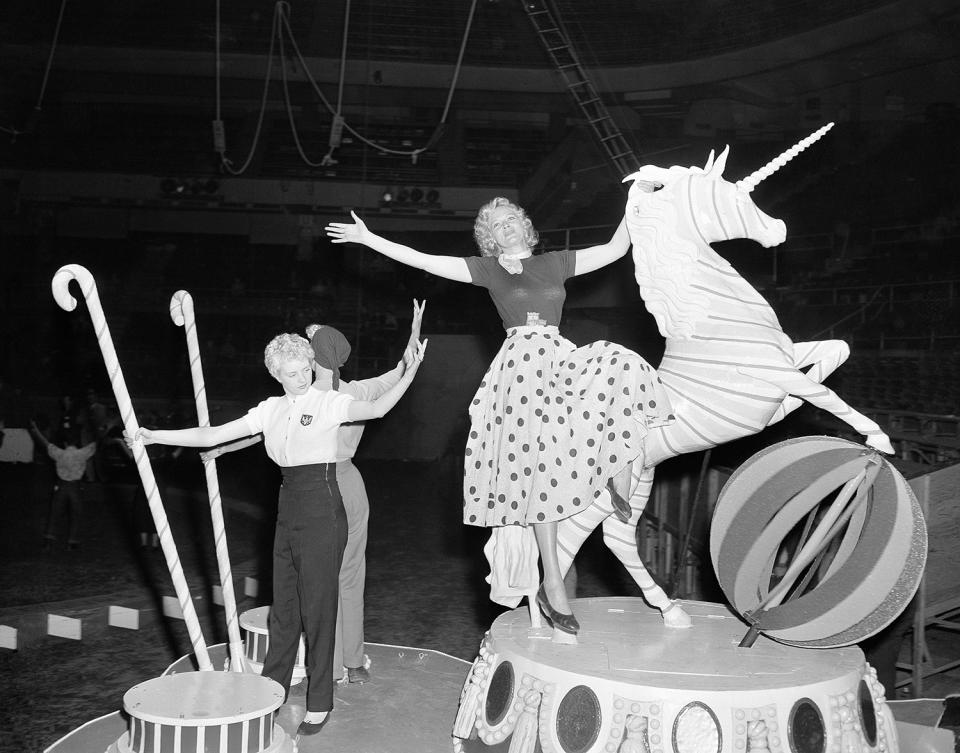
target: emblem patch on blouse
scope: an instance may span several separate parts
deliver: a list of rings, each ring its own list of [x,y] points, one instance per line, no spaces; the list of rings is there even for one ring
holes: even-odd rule
[[[311,424],[313,417],[312,415],[302,414],[300,418],[300,422],[302,426],[307,426]]]

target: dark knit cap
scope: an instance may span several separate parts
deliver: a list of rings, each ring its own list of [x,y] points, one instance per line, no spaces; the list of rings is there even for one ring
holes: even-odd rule
[[[322,325],[311,336],[311,346],[314,352],[316,362],[319,366],[329,369],[333,372],[332,387],[336,390],[339,385],[339,367],[345,363],[351,351],[351,347],[345,336],[334,327]]]

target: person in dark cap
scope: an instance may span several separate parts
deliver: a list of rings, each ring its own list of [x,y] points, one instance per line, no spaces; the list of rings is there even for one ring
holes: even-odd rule
[[[352,462],[367,422],[359,421],[341,424],[338,433],[336,459],[337,480],[347,518],[347,540],[339,575],[339,605],[334,658],[334,675],[345,674],[348,682],[362,683],[369,679],[369,658],[364,652],[364,595],[366,566],[365,553],[368,535],[369,503],[362,475]],[[357,400],[374,401],[398,383],[405,370],[404,359],[395,368],[377,377],[354,381],[340,381],[340,369],[351,354],[351,345],[342,332],[331,326],[312,324],[305,328],[314,353],[314,388],[349,394]],[[411,330],[403,358],[409,359],[416,349],[426,302],[414,300]],[[201,453],[204,460],[246,447],[261,440],[258,435]]]
[[[351,395],[322,389],[312,381],[314,354],[309,342],[299,334],[283,333],[272,339],[263,353],[266,369],[282,386],[284,394],[267,398],[236,420],[217,426],[204,426],[175,430],[151,430],[140,426],[132,437],[124,433],[128,447],[140,443],[208,448],[262,433],[267,455],[282,468],[283,480],[280,490],[273,554],[273,599],[269,619],[269,642],[262,673],[289,691],[301,637],[305,633],[307,672],[306,712],[297,735],[315,735],[328,722],[333,705],[334,647],[338,605],[338,575],[347,537],[347,522],[336,477],[337,433],[341,423],[383,417],[408,389],[423,357],[426,343],[418,343],[414,352],[405,355],[404,370],[398,382],[374,401],[355,400]]]
[[[334,667],[344,666],[348,683],[362,683],[369,679],[369,659],[364,653],[364,592],[366,568],[365,554],[369,513],[369,502],[362,476],[352,461],[360,442],[366,422],[351,422],[340,425],[337,447],[337,475],[348,523],[348,536],[339,578],[340,605]],[[359,400],[374,400],[394,385],[402,375],[402,363],[392,370],[378,377],[355,381],[341,381],[339,370],[349,356],[351,348],[345,336],[335,328],[313,324],[305,328],[315,354],[315,384],[321,389],[329,389],[348,394]],[[413,317],[408,349],[418,341],[425,304],[414,300]]]

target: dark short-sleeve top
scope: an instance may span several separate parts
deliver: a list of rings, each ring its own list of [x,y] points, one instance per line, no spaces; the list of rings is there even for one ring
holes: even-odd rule
[[[566,294],[564,284],[567,279],[575,275],[576,250],[563,250],[530,257],[522,260],[523,272],[515,275],[504,270],[495,257],[485,257],[473,256],[465,258],[473,284],[487,289],[501,317],[505,329],[527,324],[528,312],[536,312],[549,325],[559,325]]]

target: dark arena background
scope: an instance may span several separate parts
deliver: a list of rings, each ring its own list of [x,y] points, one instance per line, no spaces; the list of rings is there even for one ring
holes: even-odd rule
[[[852,353],[826,384],[888,431],[897,452],[890,460],[918,491],[931,534],[926,582],[882,650],[895,684],[888,699],[943,698],[958,692],[957,470],[960,454],[960,10],[955,0],[609,0],[291,1],[6,0],[0,28],[0,617],[0,750],[41,752],[87,721],[118,710],[127,691],[191,651],[184,623],[167,608],[173,589],[161,553],[140,543],[131,505],[140,478],[118,444],[104,441],[83,482],[79,547],[43,543],[54,465],[29,439],[31,421],[45,434],[100,411],[119,437],[115,398],[85,302],[68,314],[54,302],[50,282],[61,265],[81,264],[93,277],[140,425],[177,428],[197,423],[184,333],[168,315],[171,295],[185,289],[193,298],[211,422],[222,424],[279,389],[263,367],[263,346],[274,335],[322,322],[340,328],[354,346],[343,377],[366,378],[394,367],[408,338],[413,299],[426,300],[427,357],[409,392],[387,417],[368,426],[357,456],[371,502],[366,601],[367,642],[453,657],[452,705],[487,628],[503,609],[488,601],[483,530],[462,525],[462,474],[468,404],[504,334],[485,290],[427,275],[354,244],[332,245],[323,229],[356,211],[373,231],[428,253],[474,255],[473,221],[480,204],[502,195],[526,208],[547,251],[604,243],[624,214],[627,175],[642,165],[703,165],[710,151],[732,147],[724,175],[740,179],[829,121],[835,128],[754,191],[757,206],[787,224],[787,241],[771,250],[744,239],[714,245],[769,302],[793,341],[843,339]],[[708,553],[710,512],[726,479],[747,457],[775,442],[812,433],[862,440],[829,414],[808,406],[751,438],[663,463],[636,538],[641,555],[657,581],[675,598],[722,602]],[[279,473],[258,445],[218,460],[239,609],[269,604],[270,557]],[[196,449],[156,463],[167,513],[208,643],[226,641],[203,472]],[[608,338],[658,364],[664,341],[640,299],[630,256],[570,283],[561,332],[577,344]],[[595,532],[575,561],[579,598],[640,595]],[[383,658],[371,684],[343,688],[346,706],[389,674]],[[107,618],[112,606],[139,610],[136,630]],[[391,729],[387,702],[356,724]]]

